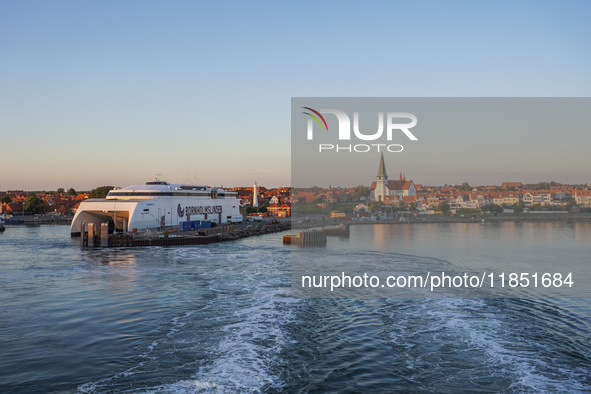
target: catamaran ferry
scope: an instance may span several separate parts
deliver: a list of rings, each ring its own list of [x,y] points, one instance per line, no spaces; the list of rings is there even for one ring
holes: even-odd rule
[[[109,223],[109,231],[136,231],[140,232],[149,229],[164,228],[176,228],[184,222],[202,220],[219,224],[242,220],[239,209],[240,201],[237,197],[237,193],[205,186],[177,184],[169,184],[164,181],[157,180],[148,182],[144,185],[133,185],[121,189],[117,188],[110,191],[105,199],[89,199],[82,201],[71,223],[71,236],[80,236],[82,223]]]

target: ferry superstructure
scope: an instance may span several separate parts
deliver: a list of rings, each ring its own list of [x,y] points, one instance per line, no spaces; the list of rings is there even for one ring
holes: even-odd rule
[[[136,185],[111,190],[105,199],[89,199],[82,201],[71,223],[71,236],[80,236],[82,223],[110,223],[110,231],[114,230],[118,232],[135,231],[142,232],[148,229],[165,228],[178,228],[179,224],[186,221],[207,220],[220,224],[230,222],[240,216],[239,206],[240,202],[235,192],[231,192],[221,189],[198,185],[170,184],[164,181],[157,180],[147,182],[143,185]]]

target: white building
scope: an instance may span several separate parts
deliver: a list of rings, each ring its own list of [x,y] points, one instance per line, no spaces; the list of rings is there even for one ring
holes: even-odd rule
[[[371,192],[370,199],[373,201],[379,201],[388,204],[394,201],[403,201],[403,197],[416,196],[416,188],[412,180],[407,181],[401,172],[399,180],[388,180],[387,173],[382,152],[380,160],[376,181],[371,184],[370,188]]]

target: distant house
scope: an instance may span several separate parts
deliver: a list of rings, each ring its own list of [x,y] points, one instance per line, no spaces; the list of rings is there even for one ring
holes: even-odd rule
[[[576,190],[575,188],[574,194],[573,196],[577,205],[582,206],[591,206],[591,190]]]
[[[504,204],[511,205],[518,203],[520,200],[520,194],[517,192],[493,192],[492,195],[493,204],[501,206]]]
[[[272,204],[267,207],[267,212],[272,215],[280,217],[287,217],[291,216],[291,206],[288,204]]]
[[[273,195],[269,200],[269,204],[279,204],[280,202],[280,200],[278,196],[277,195]]]
[[[458,209],[462,208],[471,209],[476,209],[479,207],[478,202],[477,200],[472,200],[470,195],[460,195],[454,200],[450,200],[452,209]]]
[[[491,203],[489,194],[484,194],[480,192],[472,192],[471,196],[470,197],[472,201],[474,201],[477,207],[478,208],[482,207]]]
[[[437,196],[429,196],[426,198],[427,208],[430,209],[435,209],[439,203],[440,201],[439,197]]]
[[[540,191],[530,191],[524,193],[522,199],[523,202],[527,207],[538,204],[543,205],[552,205],[552,194],[548,192]]]
[[[368,212],[369,210],[369,206],[360,203],[354,207],[354,211],[357,212]]]

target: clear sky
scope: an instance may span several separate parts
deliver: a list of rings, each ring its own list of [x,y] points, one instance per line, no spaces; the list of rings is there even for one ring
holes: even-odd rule
[[[193,182],[227,186],[259,184],[275,186],[290,185],[290,97],[331,96],[435,97],[488,96],[591,96],[591,1],[368,1],[232,2],[170,1],[0,1],[0,189],[53,190],[60,187],[82,190],[106,184],[124,186],[152,178],[158,173],[170,182]],[[496,182],[483,173],[482,184]],[[440,184],[458,182],[462,179],[441,179]],[[437,163],[438,174],[444,172],[446,163]],[[416,179],[420,183],[434,183],[429,179]],[[450,157],[450,168],[458,164]]]

